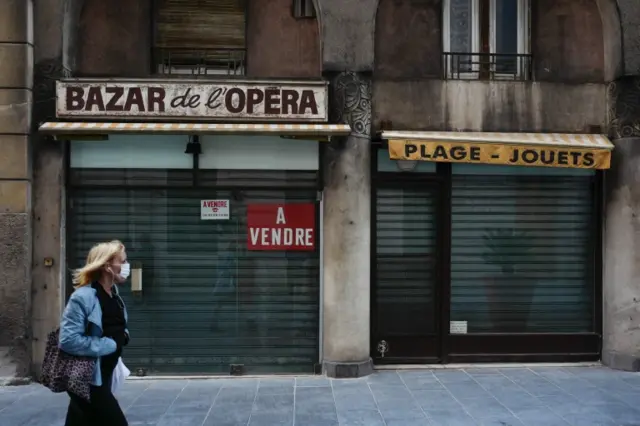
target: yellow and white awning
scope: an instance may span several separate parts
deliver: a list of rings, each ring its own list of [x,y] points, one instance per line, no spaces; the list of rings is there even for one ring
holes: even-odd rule
[[[490,133],[484,132],[428,132],[384,131],[381,136],[388,141],[390,159],[397,160],[469,163],[511,165],[598,169],[608,169],[610,165],[611,151],[614,146],[606,136],[594,134]]]
[[[39,130],[44,133],[59,135],[71,135],[80,134],[97,135],[117,133],[131,133],[195,134],[264,134],[298,136],[336,136],[347,135],[352,131],[348,125],[340,124],[264,124],[242,123],[164,123],[142,122],[46,122],[41,125]]]

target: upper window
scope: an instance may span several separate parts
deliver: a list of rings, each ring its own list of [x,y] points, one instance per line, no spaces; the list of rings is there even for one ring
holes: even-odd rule
[[[312,0],[293,0],[293,16],[297,19],[316,18],[316,13],[315,8]]]
[[[522,80],[531,78],[531,59],[529,53],[529,0],[444,0],[444,8],[443,29],[445,78],[496,79],[511,79]]]
[[[227,75],[245,75],[246,44],[245,39],[245,0],[163,0],[156,2],[155,24],[154,56],[158,74]]]

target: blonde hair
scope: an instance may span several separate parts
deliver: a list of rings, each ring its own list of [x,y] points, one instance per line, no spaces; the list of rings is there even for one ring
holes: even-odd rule
[[[93,246],[90,250],[88,254],[85,266],[75,270],[73,273],[73,284],[76,289],[90,284],[99,278],[102,272],[101,269],[120,253],[124,253],[125,247],[123,243],[117,240],[100,243]]]

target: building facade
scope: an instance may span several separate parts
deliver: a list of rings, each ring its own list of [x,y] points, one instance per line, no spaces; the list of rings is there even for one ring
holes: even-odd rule
[[[127,363],[136,374],[324,373],[331,376],[354,377],[369,374],[376,364],[422,364],[456,362],[601,360],[614,368],[640,371],[640,249],[638,180],[640,131],[640,7],[627,0],[256,0],[196,1],[0,0],[0,153],[0,259],[0,351],[3,375],[25,376],[39,372],[47,334],[56,327],[70,287],[69,271],[81,264],[91,244],[116,237],[126,244],[133,269],[131,285],[123,290],[133,324]]]

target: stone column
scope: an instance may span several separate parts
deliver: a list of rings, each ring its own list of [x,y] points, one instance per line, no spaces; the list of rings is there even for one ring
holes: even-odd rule
[[[605,182],[604,267],[603,292],[603,341],[602,362],[613,368],[632,371],[640,371],[640,77],[624,77],[611,84],[609,91],[611,130],[615,147],[613,154],[611,169],[606,173]]]
[[[31,171],[29,137],[31,121],[33,47],[32,0],[0,0],[0,382],[28,375],[30,358],[29,331],[32,233],[31,202]]]
[[[323,259],[324,263],[323,334],[323,372],[331,377],[360,377],[370,374],[373,369],[370,351],[370,145],[371,119],[371,79],[366,75],[350,72],[343,72],[334,76],[330,82],[332,122],[349,124],[353,131],[348,137],[333,141],[327,150],[324,160],[324,208]]]
[[[75,61],[75,35],[77,31],[81,1],[75,0],[34,0],[35,43],[34,62],[34,98],[32,139],[33,151],[33,215],[35,219],[33,225],[32,304],[32,374],[39,375],[44,353],[47,335],[58,326],[64,302],[65,286],[65,156],[65,143],[37,133],[37,126],[42,122],[55,120],[55,84],[57,80],[70,76],[70,68]],[[51,264],[47,263],[47,259],[53,260]]]

